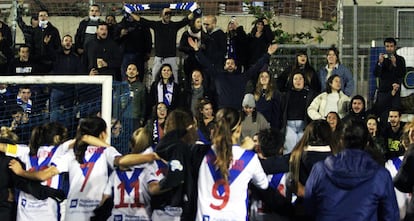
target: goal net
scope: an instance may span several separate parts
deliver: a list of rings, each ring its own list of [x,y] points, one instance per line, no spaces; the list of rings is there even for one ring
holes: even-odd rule
[[[114,97],[120,98],[122,96],[115,91],[122,92],[122,84],[118,83],[113,83],[111,76],[77,76],[69,75],[67,76],[4,76],[0,78],[0,100],[2,103],[0,106],[0,126],[4,126],[11,127],[19,137],[19,142],[27,144],[33,127],[47,122],[56,121],[65,125],[68,130],[70,137],[74,137],[79,119],[83,117],[93,116],[93,115],[102,117],[106,121],[108,128],[108,142],[110,142],[111,130],[111,119],[120,117],[112,115],[121,111],[112,109]],[[128,150],[127,144],[124,144],[122,148],[126,149],[121,152],[124,152]],[[129,141],[129,137],[121,140]]]

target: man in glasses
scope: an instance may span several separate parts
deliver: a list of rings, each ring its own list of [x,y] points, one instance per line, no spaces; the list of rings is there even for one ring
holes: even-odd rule
[[[154,21],[148,20],[136,14],[132,13],[130,14],[135,21],[139,21],[143,25],[153,29],[154,33],[155,45],[155,54],[154,61],[152,69],[152,76],[154,81],[160,69],[161,65],[167,63],[171,65],[174,77],[174,81],[178,84],[178,71],[176,51],[177,38],[177,34],[178,30],[182,28],[188,24],[189,20],[193,19],[193,13],[191,13],[178,22],[172,21],[171,22],[172,12],[170,8],[163,8],[160,15],[161,21]]]

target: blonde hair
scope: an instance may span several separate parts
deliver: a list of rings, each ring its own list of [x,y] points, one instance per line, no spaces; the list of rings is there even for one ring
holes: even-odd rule
[[[151,132],[148,128],[142,127],[134,131],[131,137],[130,142],[131,152],[134,153],[140,153],[142,152],[151,145]]]
[[[6,139],[11,141],[15,143],[19,142],[18,141],[18,136],[13,132],[11,128],[4,126],[3,125],[0,129],[0,139]]]

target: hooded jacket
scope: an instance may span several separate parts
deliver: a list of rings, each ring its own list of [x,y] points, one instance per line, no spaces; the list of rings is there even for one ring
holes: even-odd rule
[[[363,150],[351,149],[346,149],[336,155],[328,157],[325,161],[315,164],[309,177],[306,183],[305,194],[305,203],[309,212],[319,221],[338,220],[369,221],[383,220],[398,221],[399,215],[397,203],[392,180],[388,171],[373,160],[371,156]]]

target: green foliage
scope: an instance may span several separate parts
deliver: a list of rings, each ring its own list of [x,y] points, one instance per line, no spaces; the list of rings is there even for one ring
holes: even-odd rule
[[[319,27],[314,27],[317,36],[313,36],[311,32],[306,32],[291,33],[284,31],[282,23],[277,21],[273,12],[271,11],[264,11],[261,7],[257,6],[253,6],[249,0],[245,0],[244,2],[247,6],[249,10],[249,14],[253,14],[256,19],[266,19],[271,27],[275,36],[275,43],[282,44],[307,44],[313,41],[317,41],[320,45],[324,40],[323,36],[327,33],[331,31],[336,31],[335,26],[337,22],[336,18],[334,18],[330,21],[326,21]]]

